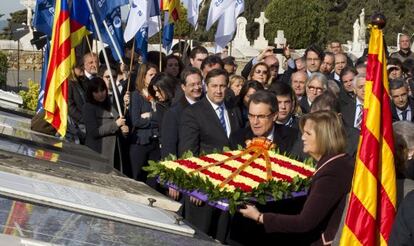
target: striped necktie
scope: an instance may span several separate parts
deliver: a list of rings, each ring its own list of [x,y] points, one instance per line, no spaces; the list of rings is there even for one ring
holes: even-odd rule
[[[222,105],[217,108],[219,115],[219,120],[221,125],[226,133],[227,133],[225,120],[224,115],[224,106]]]
[[[361,129],[362,118],[363,110],[363,106],[364,105],[360,104],[356,107],[360,110],[359,111],[356,122],[356,128]]]

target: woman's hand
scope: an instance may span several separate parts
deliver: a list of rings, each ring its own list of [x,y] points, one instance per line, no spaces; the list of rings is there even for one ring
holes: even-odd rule
[[[122,125],[120,128],[123,135],[127,135],[129,132],[129,127],[126,125]]]
[[[151,116],[151,112],[148,112],[141,114],[141,118],[145,119],[146,118],[150,118]]]
[[[246,208],[242,209],[239,210],[240,214],[241,212],[243,216],[251,219],[254,220],[259,223],[263,223],[263,218],[262,213],[259,212],[255,206],[251,205],[246,205]]]
[[[131,92],[127,91],[123,98],[124,104],[126,107],[129,105],[130,101],[130,93]]]
[[[190,200],[193,204],[197,206],[201,206],[203,204],[203,200],[202,202],[201,200],[196,198],[192,196],[190,196]]]
[[[169,186],[169,190],[168,193],[171,198],[175,200],[178,200],[180,193],[180,192],[170,187]]]
[[[116,121],[116,125],[119,127],[124,126],[126,121],[125,118],[121,117],[119,117]]]

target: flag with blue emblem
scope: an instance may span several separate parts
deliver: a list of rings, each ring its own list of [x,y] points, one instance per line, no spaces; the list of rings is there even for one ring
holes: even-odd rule
[[[244,0],[236,0],[227,8],[219,20],[218,26],[215,37],[215,45],[216,43],[215,51],[216,53],[221,52],[224,48],[233,38],[236,28],[236,20],[239,15],[244,11]]]
[[[36,3],[34,15],[33,20],[33,25],[37,31],[41,32],[45,34],[50,38],[52,34],[52,30],[54,14],[54,0],[37,0]]]
[[[143,26],[148,27],[148,23],[151,18],[150,17],[156,16],[160,14],[158,1],[152,0],[132,0],[130,12],[129,11],[127,24],[125,28],[124,34],[124,38],[125,42],[127,42],[136,36],[136,37],[143,36],[136,33],[141,32]]]

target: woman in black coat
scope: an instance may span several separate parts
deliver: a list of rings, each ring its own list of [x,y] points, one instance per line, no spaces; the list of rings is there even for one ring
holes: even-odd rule
[[[158,160],[160,157],[160,152],[158,135],[159,131],[159,125],[154,116],[154,112],[156,111],[156,103],[154,98],[150,94],[148,89],[151,80],[158,72],[158,68],[152,64],[141,64],[137,76],[135,83],[136,90],[131,93],[131,101],[129,106],[130,126],[131,130],[130,141],[130,161],[133,179],[146,182],[146,172],[142,171],[142,167],[148,164],[148,160]]]
[[[324,245],[331,244],[338,229],[343,211],[346,203],[346,199],[351,187],[354,165],[354,161],[350,156],[345,153],[346,145],[346,136],[343,128],[341,119],[335,113],[328,111],[318,111],[302,117],[300,123],[304,145],[303,150],[317,161],[317,169],[313,175],[307,198],[302,210],[299,214],[294,215],[290,215],[271,213],[260,213],[253,205],[247,205],[245,209],[240,209],[240,212],[246,217],[254,220],[261,224],[264,224],[264,228],[267,233],[311,233],[312,245]]]
[[[114,158],[116,149],[116,140],[118,133],[122,133],[127,136],[129,129],[125,123],[125,119],[119,116],[118,112],[112,107],[108,94],[108,89],[103,79],[96,77],[91,80],[86,93],[87,101],[83,106],[82,111],[82,115],[86,128],[86,136],[85,145],[108,158],[109,162],[112,167],[114,166]]]

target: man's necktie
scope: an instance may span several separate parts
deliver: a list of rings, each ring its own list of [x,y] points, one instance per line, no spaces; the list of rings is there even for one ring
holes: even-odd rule
[[[356,124],[356,128],[361,129],[362,118],[363,110],[363,106],[364,105],[360,104],[357,106],[359,110],[359,112],[357,116]]]
[[[408,110],[406,109],[401,112],[402,119],[403,121],[407,120],[407,116]]]
[[[225,132],[227,132],[226,127],[226,125],[224,115],[224,106],[222,105],[217,108],[217,109],[219,113],[219,119],[220,123],[222,126]]]

